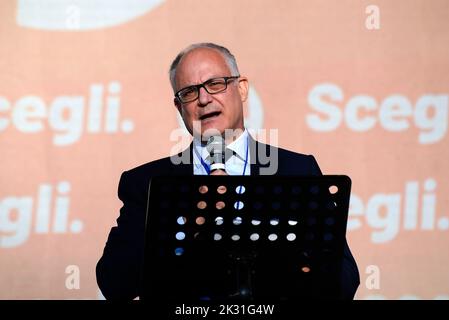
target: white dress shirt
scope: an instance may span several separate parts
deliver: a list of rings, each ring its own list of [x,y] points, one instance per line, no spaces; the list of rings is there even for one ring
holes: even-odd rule
[[[246,175],[250,175],[250,164],[249,139],[249,135],[246,128],[243,133],[235,140],[225,147],[233,151],[233,155],[226,160],[225,165],[225,170],[228,175],[242,175],[243,173]],[[194,175],[206,175],[208,174],[206,169],[198,156],[200,155],[205,163],[210,167],[209,157],[209,153],[206,148],[206,146],[202,146],[198,140],[194,139],[193,144],[193,170]],[[246,169],[245,166],[245,161],[246,163]]]

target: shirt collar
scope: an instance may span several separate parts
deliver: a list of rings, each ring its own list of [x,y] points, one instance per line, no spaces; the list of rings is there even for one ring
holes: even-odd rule
[[[233,151],[237,156],[243,160],[245,160],[246,154],[246,143],[248,140],[248,133],[246,129],[245,129],[243,133],[235,140],[227,146],[227,148]]]

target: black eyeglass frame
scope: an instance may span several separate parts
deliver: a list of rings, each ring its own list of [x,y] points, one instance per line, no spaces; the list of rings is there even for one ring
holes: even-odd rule
[[[187,103],[194,101],[199,98],[199,92],[201,88],[203,88],[210,94],[215,94],[223,92],[227,89],[229,79],[230,80],[234,80],[240,78],[240,75],[236,76],[218,77],[217,77],[209,79],[201,84],[188,86],[181,89],[176,92],[174,96],[180,102],[184,104]],[[214,92],[209,92],[206,86],[207,84],[217,80],[222,80],[220,79],[224,79],[225,87],[221,90]],[[183,101],[180,96],[181,92],[187,89],[192,89],[195,88],[196,92],[196,96],[194,99],[190,99],[186,101]]]

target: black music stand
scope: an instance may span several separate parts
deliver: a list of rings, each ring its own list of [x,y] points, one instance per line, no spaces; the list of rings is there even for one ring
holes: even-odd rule
[[[147,218],[145,260],[143,274],[143,292],[140,299],[176,303],[210,301],[238,301],[247,302],[268,300],[272,302],[292,301],[303,298],[320,299],[333,299],[338,297],[340,288],[340,276],[345,239],[351,184],[350,178],[342,175],[319,176],[210,176],[154,177],[150,183]]]

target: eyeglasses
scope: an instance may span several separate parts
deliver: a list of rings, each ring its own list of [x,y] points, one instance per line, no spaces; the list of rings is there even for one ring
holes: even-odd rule
[[[186,103],[191,102],[195,100],[199,97],[199,92],[200,88],[204,88],[209,94],[216,94],[225,91],[227,88],[228,81],[237,79],[241,76],[232,76],[230,77],[223,77],[213,78],[208,80],[201,84],[189,86],[182,89],[175,93],[175,97],[182,103]]]

